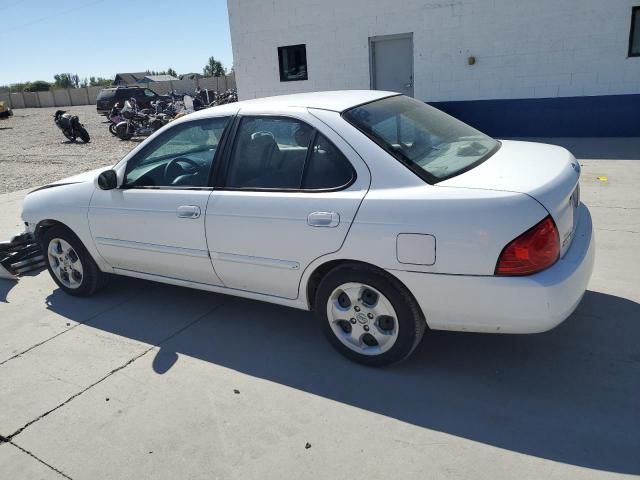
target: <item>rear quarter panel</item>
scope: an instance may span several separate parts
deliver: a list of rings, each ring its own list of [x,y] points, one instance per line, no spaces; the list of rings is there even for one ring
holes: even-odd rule
[[[389,270],[403,270],[460,275],[493,275],[497,259],[505,245],[549,214],[540,204],[526,195],[516,193],[442,187],[426,186],[419,187],[375,190],[370,190],[364,200],[341,253],[348,258],[355,257]],[[407,233],[432,235],[435,239],[435,262],[431,265],[408,265],[398,261],[396,249],[398,235]]]

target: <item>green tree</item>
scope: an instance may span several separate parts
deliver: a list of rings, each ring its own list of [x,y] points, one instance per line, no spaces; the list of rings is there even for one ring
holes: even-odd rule
[[[47,91],[50,89],[51,85],[50,83],[42,80],[36,80],[38,81],[28,82],[23,86],[22,91],[28,92],[32,92]]]
[[[167,74],[172,76],[174,77],[178,77],[178,75],[176,71],[170,67],[167,71]]]
[[[11,92],[22,92],[28,85],[29,87],[29,82],[18,82],[20,83],[15,83],[10,85],[9,87]]]
[[[114,82],[112,81],[114,80],[101,77],[90,76],[89,81],[89,86],[110,86]]]
[[[225,75],[225,69],[222,63],[212,56],[209,57],[207,65],[203,68],[203,72],[205,76],[213,76],[217,77]]]
[[[63,73],[54,75],[54,81],[55,79],[54,86],[56,88],[73,88],[74,84],[74,79],[72,74],[68,73]]]

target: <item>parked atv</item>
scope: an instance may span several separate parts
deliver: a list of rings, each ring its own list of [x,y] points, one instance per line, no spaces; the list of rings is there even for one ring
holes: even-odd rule
[[[61,129],[65,137],[72,142],[75,142],[77,137],[80,137],[83,142],[87,143],[91,140],[88,132],[80,122],[78,116],[69,114],[62,110],[57,110],[54,116],[54,120],[57,127]]]

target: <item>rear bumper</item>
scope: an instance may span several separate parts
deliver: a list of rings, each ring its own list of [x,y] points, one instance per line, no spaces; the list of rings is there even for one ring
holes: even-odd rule
[[[538,333],[552,329],[570,316],[582,299],[592,273],[595,257],[595,245],[591,216],[585,204],[579,206],[579,218],[573,242],[563,257],[550,268],[537,274],[522,277],[472,276],[444,275],[397,271],[390,272],[405,284],[414,295],[421,307],[430,328],[445,330],[503,333]]]

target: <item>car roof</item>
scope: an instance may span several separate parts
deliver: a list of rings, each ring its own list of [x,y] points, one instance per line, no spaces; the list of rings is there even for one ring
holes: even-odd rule
[[[246,100],[199,111],[199,117],[215,116],[224,111],[239,110],[246,108],[272,111],[281,108],[293,108],[298,107],[319,109],[342,112],[356,106],[400,94],[393,92],[369,90],[343,90],[339,91],[327,91],[293,94]]]

